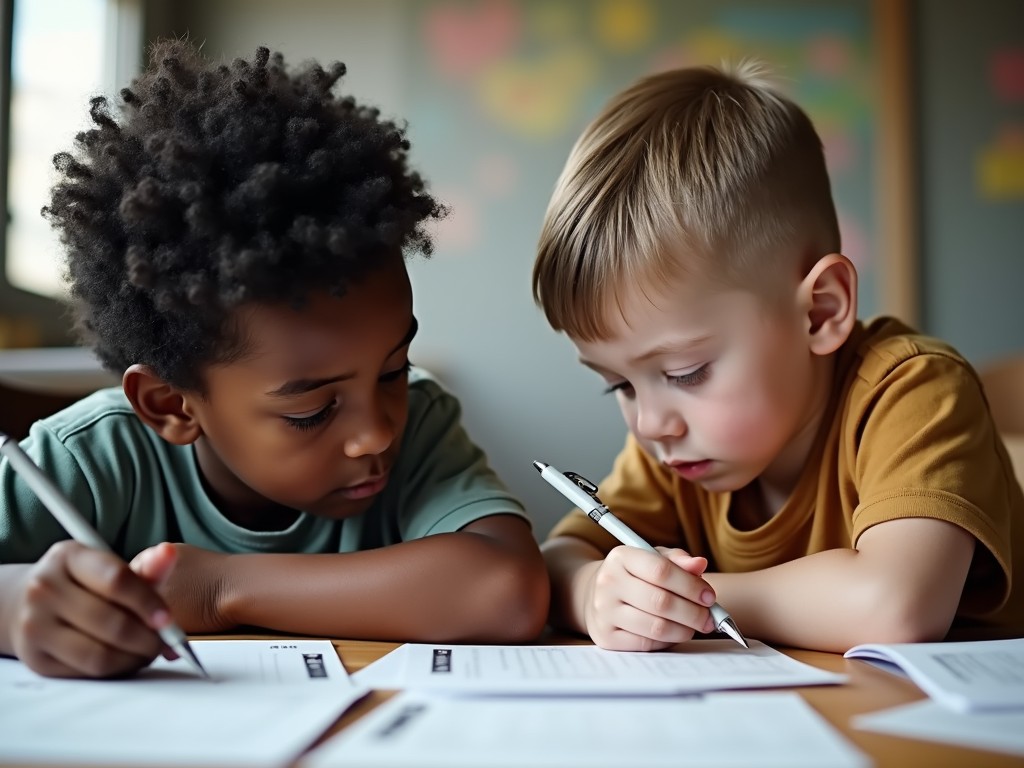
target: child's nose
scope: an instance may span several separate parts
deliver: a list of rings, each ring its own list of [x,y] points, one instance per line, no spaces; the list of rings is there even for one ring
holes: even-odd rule
[[[392,443],[395,438],[395,424],[389,413],[382,403],[377,401],[368,405],[356,420],[350,433],[346,438],[344,448],[346,455],[353,458],[366,455],[375,455],[384,452]]]
[[[654,401],[646,403],[638,403],[637,420],[637,432],[640,437],[652,440],[662,440],[668,438],[679,438],[687,433],[687,424],[681,413],[669,404],[665,404]]]

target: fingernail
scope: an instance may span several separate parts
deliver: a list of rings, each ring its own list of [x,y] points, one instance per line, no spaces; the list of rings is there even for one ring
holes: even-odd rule
[[[170,621],[170,614],[165,609],[160,609],[151,613],[150,624],[154,629],[159,629],[167,625]]]
[[[704,626],[703,633],[710,633],[715,630],[715,626],[713,618],[709,616]]]
[[[711,606],[715,601],[715,596],[713,592],[709,590],[704,590],[700,597],[701,603],[706,606]]]

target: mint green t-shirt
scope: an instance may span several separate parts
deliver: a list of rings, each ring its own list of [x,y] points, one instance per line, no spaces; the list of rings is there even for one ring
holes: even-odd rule
[[[400,451],[386,488],[363,515],[345,520],[330,520],[302,513],[288,529],[267,532],[244,529],[223,516],[208,497],[202,485],[193,447],[168,444],[137,418],[121,388],[104,389],[33,425],[22,446],[120,555],[128,560],[142,550],[163,541],[182,542],[210,550],[231,553],[327,553],[365,550],[457,530],[478,519],[499,513],[526,517],[523,507],[489,467],[484,452],[470,440],[460,422],[461,405],[422,370],[410,373],[408,421]],[[0,463],[0,563],[34,562],[55,542],[69,537],[4,458]]]

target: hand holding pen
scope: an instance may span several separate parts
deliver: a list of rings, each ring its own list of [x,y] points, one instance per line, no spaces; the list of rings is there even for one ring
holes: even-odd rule
[[[167,645],[204,677],[208,676],[151,584],[130,570],[52,482],[11,437],[0,432],[0,453],[77,543],[58,542],[28,572],[21,589],[17,591],[13,610],[7,610],[11,648],[24,663],[42,674],[65,677],[72,676],[100,677],[128,673],[150,662]],[[163,561],[155,570],[168,571],[173,565],[174,552],[167,544],[152,549],[153,559]]]
[[[592,520],[604,528],[623,544],[660,555],[658,551],[617,518],[601,501],[597,495],[597,486],[576,473],[568,472],[564,473],[543,462],[534,461],[533,465],[541,474],[542,478],[584,512]],[[731,617],[717,602],[713,602],[709,607],[714,628],[726,634],[745,648],[750,647]],[[709,603],[714,598],[708,597]]]

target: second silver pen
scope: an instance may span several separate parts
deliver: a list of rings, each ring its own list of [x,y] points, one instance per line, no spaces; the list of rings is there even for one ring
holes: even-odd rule
[[[583,511],[594,521],[611,533],[620,543],[661,555],[658,551],[613,514],[596,496],[596,486],[578,475],[571,477],[548,464],[534,460],[533,465],[540,473],[542,478]],[[733,619],[723,607],[716,602],[709,608],[717,630],[726,634],[746,649],[749,645]],[[586,490],[580,483],[586,483],[591,490]]]

